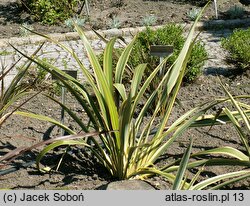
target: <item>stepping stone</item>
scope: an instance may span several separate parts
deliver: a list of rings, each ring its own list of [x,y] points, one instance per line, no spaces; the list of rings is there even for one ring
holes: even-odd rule
[[[106,190],[155,190],[155,188],[146,182],[139,180],[124,180],[122,181],[118,181],[109,183],[106,187]]]

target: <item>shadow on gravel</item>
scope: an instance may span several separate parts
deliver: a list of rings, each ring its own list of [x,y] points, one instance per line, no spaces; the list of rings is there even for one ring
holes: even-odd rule
[[[216,67],[208,67],[204,70],[204,74],[206,75],[219,76],[223,76],[229,78],[233,78],[238,75],[242,75],[243,73],[241,70],[240,72],[238,68],[230,68],[226,67],[228,68],[219,67],[215,68]]]

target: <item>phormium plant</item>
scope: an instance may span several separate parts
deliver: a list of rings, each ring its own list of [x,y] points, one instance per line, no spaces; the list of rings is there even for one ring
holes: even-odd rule
[[[57,100],[50,97],[64,109],[82,129],[81,134],[53,119],[42,115],[18,111],[15,114],[36,118],[44,121],[48,121],[59,126],[72,135],[57,138],[49,141],[50,144],[43,149],[37,158],[37,165],[40,170],[44,171],[39,164],[41,159],[50,151],[59,146],[66,145],[66,146],[81,145],[92,152],[93,156],[109,171],[110,175],[118,179],[126,179],[151,175],[162,175],[174,183],[176,176],[174,172],[178,170],[179,160],[170,163],[165,166],[160,168],[155,165],[160,156],[170,149],[173,142],[184,132],[191,126],[198,126],[211,125],[215,124],[216,117],[204,116],[204,113],[215,105],[221,102],[227,101],[228,98],[215,100],[197,107],[184,114],[173,123],[169,124],[169,118],[184,76],[185,75],[187,63],[194,45],[193,35],[195,26],[198,20],[196,20],[190,31],[185,43],[176,60],[160,80],[157,88],[149,94],[147,100],[142,99],[146,91],[150,84],[156,77],[163,64],[169,59],[167,58],[160,64],[153,69],[149,76],[142,81],[146,68],[146,64],[139,64],[134,68],[131,82],[124,84],[123,80],[126,75],[127,64],[137,37],[134,38],[128,46],[124,49],[115,66],[113,66],[113,54],[116,38],[111,39],[107,44],[104,53],[102,66],[99,62],[97,57],[83,31],[75,24],[75,28],[79,34],[85,47],[91,66],[92,71],[85,67],[73,50],[54,40],[45,35],[42,35],[59,45],[73,56],[86,79],[85,84],[68,75],[55,66],[35,56],[30,57],[19,51],[23,55],[33,62],[37,64],[43,69],[56,76],[78,102],[82,107],[86,114],[83,118],[88,118],[88,122],[81,120],[83,114],[79,116]],[[235,159],[241,160],[246,164],[242,159],[243,154],[233,148],[228,147],[226,148],[219,148],[208,152],[207,154],[216,153],[227,155]],[[158,99],[155,110],[147,122],[144,122],[150,107],[157,97]],[[189,168],[197,165],[199,166],[208,162],[208,160],[196,161],[188,165]],[[166,108],[166,113],[158,119],[157,115],[163,104]],[[230,119],[224,114],[220,114],[219,118]],[[139,108],[140,101],[144,101],[143,107]],[[163,92],[159,96],[159,89]],[[86,81],[89,88],[86,90]],[[206,154],[205,150],[200,155]],[[234,112],[234,117],[238,114]],[[218,164],[215,159],[214,164]]]

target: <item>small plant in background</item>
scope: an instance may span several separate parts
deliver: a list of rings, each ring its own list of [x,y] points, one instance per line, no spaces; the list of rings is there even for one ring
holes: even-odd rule
[[[117,29],[121,27],[121,23],[120,19],[116,16],[115,15],[112,19],[111,23],[110,24],[110,28],[114,29],[115,27]]]
[[[188,68],[187,72],[184,77],[184,81],[187,82],[193,82],[200,76],[202,72],[202,68],[204,65],[204,64],[208,57],[207,51],[205,49],[205,45],[201,42],[197,42],[192,51],[191,56],[188,63]]]
[[[166,64],[167,69],[176,59],[183,45],[185,40],[182,35],[183,31],[183,27],[173,24],[168,24],[162,28],[155,30],[150,29],[149,27],[144,31],[139,33],[136,41],[135,42],[131,57],[128,61],[129,66],[134,67],[139,64],[146,62],[148,63],[148,67],[145,74],[146,76],[151,73],[151,69],[159,64],[159,58],[150,56],[150,45],[172,45],[174,48],[174,52],[168,60]],[[191,56],[188,62],[186,74],[183,81],[190,82],[195,80],[201,73],[201,69],[205,62],[208,57],[205,47],[201,42],[196,42],[196,43],[191,53]],[[117,49],[117,54],[121,54],[123,49]],[[100,62],[102,57],[100,54]],[[116,59],[114,56],[114,63]],[[158,84],[156,81],[156,85]]]
[[[23,23],[21,27],[20,26],[20,31],[19,32],[21,36],[25,37],[31,34],[31,31],[35,29],[32,27],[33,26],[27,23]]]
[[[187,17],[192,21],[194,21],[198,16],[200,12],[200,9],[194,8],[191,9],[191,10],[187,12]]]
[[[73,30],[74,28],[74,23],[78,25],[79,27],[83,27],[85,25],[86,21],[86,19],[84,18],[80,18],[76,17],[78,18],[70,18],[66,20],[64,21],[66,22],[64,22],[66,26]]]
[[[245,13],[245,9],[243,7],[236,5],[230,8],[230,9],[226,11],[226,15],[230,18],[232,19],[241,18],[243,17]]]
[[[45,24],[55,24],[59,22],[61,22],[77,14],[78,12],[78,7],[81,2],[81,0],[63,0],[65,1],[59,0],[21,0],[21,1],[24,6],[25,9],[26,7],[30,13],[36,18],[36,20],[40,21]]]
[[[240,70],[244,71],[250,68],[250,28],[249,28],[245,30],[241,29],[236,29],[230,36],[226,38],[222,38],[221,45],[222,43],[222,47],[226,49],[229,53],[229,54],[227,58],[238,66]]]
[[[160,29],[155,30],[148,28],[144,31],[139,33],[137,38],[133,47],[132,54],[128,61],[128,65],[132,67],[132,68],[141,63],[147,62],[148,66],[145,72],[145,76],[147,76],[152,72],[152,68],[156,67],[159,63],[159,58],[151,56],[150,51],[150,45],[172,45],[174,48],[174,53],[170,57],[166,63],[166,70],[170,65],[174,63],[185,41],[185,39],[182,34],[183,34],[183,29],[181,26],[173,24],[169,24]],[[191,54],[190,58],[187,64],[187,70],[184,79],[187,82],[191,82],[195,80],[201,73],[202,66],[204,65],[205,61],[208,57],[208,55],[203,44],[200,42],[196,42]],[[117,53],[120,54],[122,53],[122,49],[117,49]],[[155,78],[156,84],[157,86],[158,84],[157,78]],[[114,63],[116,60],[114,56]],[[153,90],[156,88],[152,88]]]
[[[151,26],[155,25],[157,21],[157,17],[154,15],[147,15],[142,19],[141,24],[144,26]]]

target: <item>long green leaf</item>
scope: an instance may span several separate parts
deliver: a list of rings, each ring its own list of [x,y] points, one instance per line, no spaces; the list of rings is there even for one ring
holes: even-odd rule
[[[240,137],[241,141],[243,144],[248,154],[248,155],[250,159],[250,153],[248,141],[247,136],[246,137],[241,127],[236,119],[232,114],[227,108],[224,108],[224,111],[228,116],[232,122],[234,127],[235,127]],[[250,133],[250,130],[249,131]]]
[[[138,91],[139,87],[141,83],[142,77],[146,68],[147,65],[145,64],[141,64],[137,66],[134,71],[133,79],[132,79],[130,91],[132,99],[135,96]]]
[[[96,84],[97,84],[102,96],[101,98],[97,96],[99,104],[100,104],[100,108],[102,111],[102,113],[105,118],[106,123],[108,126],[110,121],[113,127],[108,129],[112,130],[116,130],[119,128],[118,113],[113,95],[113,91],[111,90],[107,80],[95,54],[83,31],[77,26],[76,27],[77,31],[79,34],[84,44],[86,50],[95,75]],[[116,140],[119,141],[119,139]]]
[[[123,51],[119,59],[118,60],[115,71],[115,83],[122,83],[123,75],[124,72],[131,52],[135,41],[137,37],[136,35],[131,42],[129,44]]]
[[[56,125],[60,127],[66,131],[70,134],[76,134],[76,132],[67,127],[59,122],[49,117],[42,115],[40,115],[32,113],[17,111],[15,112],[14,113],[14,114],[27,117],[37,119],[42,121],[46,121]]]
[[[240,171],[228,173],[216,176],[203,181],[197,184],[190,188],[190,190],[200,190],[205,188],[220,181],[230,178],[236,178],[240,176],[245,175],[250,173],[250,170],[242,170],[244,171]]]
[[[182,183],[185,172],[187,167],[191,152],[192,144],[193,144],[193,140],[191,140],[190,144],[186,150],[182,158],[181,162],[177,171],[176,177],[174,182],[173,187],[172,189],[175,190],[180,190],[182,186]]]
[[[250,172],[249,172],[247,173],[245,174],[247,175],[242,175],[240,176],[229,180],[215,186],[209,189],[211,190],[215,190],[220,189],[228,185],[236,182],[247,178],[250,177]]]
[[[103,63],[104,75],[106,76],[108,84],[110,88],[110,91],[114,90],[113,89],[113,66],[112,62],[113,56],[113,50],[116,39],[117,38],[112,38],[108,43],[104,51]]]
[[[209,150],[202,151],[195,154],[195,156],[216,154],[225,155],[235,158],[236,158],[242,161],[248,161],[249,159],[249,157],[245,155],[245,154],[238,150],[234,148],[230,147],[220,147],[222,148],[217,148]]]
[[[66,140],[62,141],[57,141],[49,145],[42,150],[38,155],[36,159],[37,168],[42,172],[44,172],[44,171],[40,166],[40,162],[41,160],[45,155],[46,154],[50,151],[57,147],[62,146],[80,145],[88,146],[89,145],[85,143],[85,142],[77,140]]]

